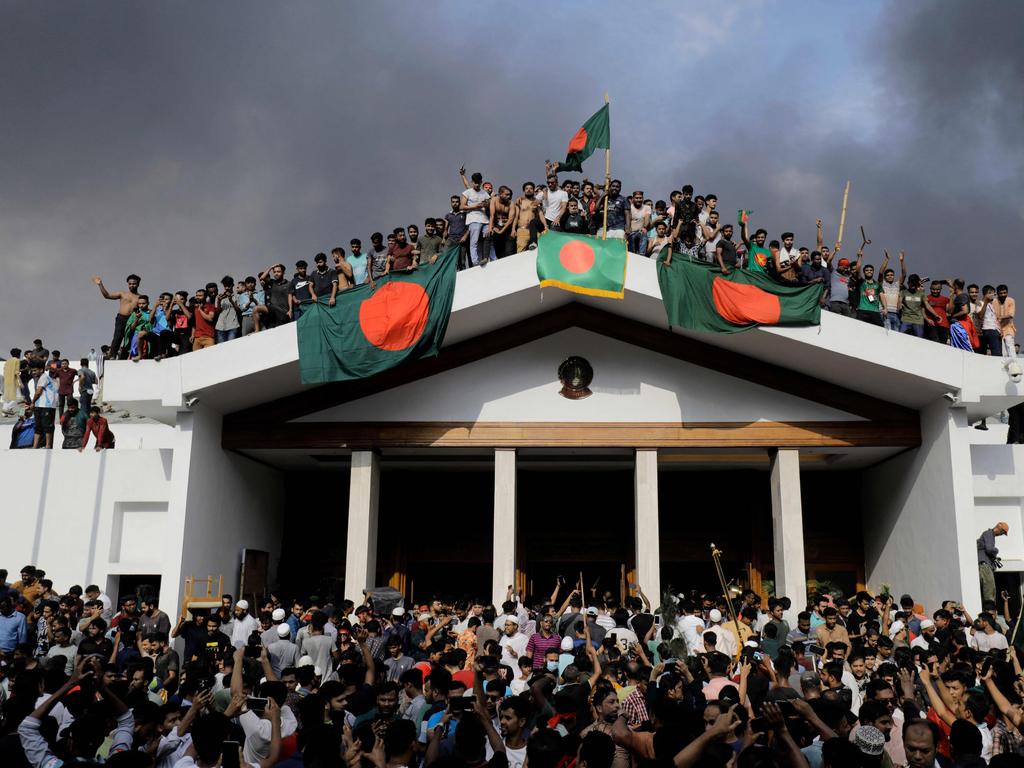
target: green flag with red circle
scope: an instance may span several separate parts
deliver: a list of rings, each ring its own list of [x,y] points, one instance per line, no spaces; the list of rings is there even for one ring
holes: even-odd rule
[[[610,133],[609,106],[607,103],[587,120],[583,125],[571,138],[568,145],[566,160],[556,165],[556,172],[582,172],[582,162],[592,155],[597,148],[610,149]]]
[[[459,248],[454,247],[439,255],[435,263],[420,266],[408,271],[391,273],[377,280],[374,286],[365,283],[337,294],[335,307],[330,307],[326,300],[305,307],[297,325],[300,376],[303,385],[366,378],[410,360],[433,356],[438,353],[446,332],[453,300]]]
[[[762,272],[735,268],[725,275],[717,266],[676,258],[667,266],[663,257],[657,262],[658,280],[669,324],[694,330],[719,333],[742,331],[764,325],[804,326],[820,324],[820,304],[823,288],[822,284],[798,285],[781,284]]]
[[[568,291],[588,295],[623,299],[627,256],[626,241],[621,239],[604,239],[549,230],[539,236],[537,249],[536,269],[541,288],[551,286]]]

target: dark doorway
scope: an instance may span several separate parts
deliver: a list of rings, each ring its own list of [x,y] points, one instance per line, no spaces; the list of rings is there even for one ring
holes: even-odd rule
[[[591,598],[590,591],[596,581],[598,596],[607,591],[619,600],[624,566],[626,583],[632,581],[635,566],[634,537],[634,475],[632,470],[605,469],[554,471],[550,469],[520,470],[517,477],[518,487],[517,511],[519,585],[528,602],[542,602],[549,598],[560,574],[568,585],[559,593],[559,602],[574,588],[582,570],[588,602]]]

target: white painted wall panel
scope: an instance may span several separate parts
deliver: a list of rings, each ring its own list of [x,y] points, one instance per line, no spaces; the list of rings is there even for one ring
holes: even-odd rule
[[[573,328],[440,374],[304,417],[297,421],[545,421],[646,422],[859,420],[859,417],[577,328]],[[559,394],[558,365],[570,355],[584,356],[594,368],[593,396],[572,402]]]

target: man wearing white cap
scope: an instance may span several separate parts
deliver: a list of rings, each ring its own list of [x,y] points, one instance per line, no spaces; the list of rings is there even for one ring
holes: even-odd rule
[[[498,643],[502,648],[502,662],[515,669],[519,658],[525,654],[528,638],[520,632],[520,624],[517,616],[505,616],[504,633]]]
[[[267,647],[278,639],[278,626],[285,622],[286,616],[286,612],[281,608],[277,608],[271,614],[271,626],[261,633],[261,643]],[[291,639],[291,630],[289,626],[289,639]]]
[[[275,675],[279,680],[284,669],[296,665],[298,657],[297,646],[290,640],[291,630],[287,623],[281,623],[271,630],[275,635],[274,641],[266,645],[267,655]]]
[[[925,619],[920,622],[920,634],[911,641],[910,648],[917,648],[930,649],[936,632],[936,627],[934,621],[930,619]]]
[[[735,658],[737,654],[736,640],[736,636],[734,632],[729,632],[724,630],[722,625],[723,617],[721,612],[717,609],[712,609],[709,613],[709,618],[710,626],[703,630],[702,634],[711,634],[715,636],[716,640],[716,650],[725,654],[731,658]]]
[[[234,609],[230,635],[232,646],[236,648],[245,647],[252,632],[259,629],[259,624],[255,618],[248,613],[249,605],[246,600],[242,599],[236,602]]]

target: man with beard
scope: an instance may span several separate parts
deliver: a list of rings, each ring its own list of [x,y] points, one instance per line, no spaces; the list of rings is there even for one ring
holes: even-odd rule
[[[531,246],[535,247],[539,229],[547,232],[547,225],[543,215],[543,208],[535,193],[535,185],[531,182],[525,182],[522,187],[523,194],[513,204],[511,229],[516,232],[516,252],[522,252]]]
[[[491,198],[490,204],[488,229],[490,233],[491,252],[494,257],[499,259],[510,255],[513,242],[510,234],[513,222],[511,205],[512,191],[508,186],[503,185],[499,187],[497,196]]]
[[[125,335],[126,324],[138,304],[139,298],[138,291],[142,280],[137,274],[131,274],[126,278],[127,290],[112,293],[108,292],[99,276],[95,276],[91,279],[98,287],[103,297],[108,300],[119,300],[118,312],[115,318],[113,337],[109,352],[108,359],[116,359],[120,358]]]

